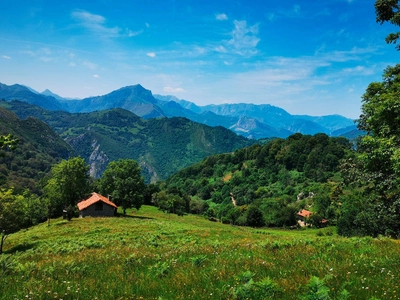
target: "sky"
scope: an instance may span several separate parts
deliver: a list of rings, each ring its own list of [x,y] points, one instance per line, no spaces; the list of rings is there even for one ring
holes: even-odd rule
[[[156,94],[173,95],[200,105],[230,103],[269,104],[280,107],[292,114],[322,115],[339,114],[351,118],[358,118],[361,110],[361,97],[370,82],[381,81],[383,69],[400,61],[400,54],[393,45],[386,45],[385,35],[399,30],[390,24],[381,25],[375,22],[374,0],[229,0],[124,0],[50,1],[42,0],[1,0],[0,19],[0,82],[8,85],[19,83],[41,92],[47,89],[63,97],[81,98],[106,94],[125,86],[139,84]]]

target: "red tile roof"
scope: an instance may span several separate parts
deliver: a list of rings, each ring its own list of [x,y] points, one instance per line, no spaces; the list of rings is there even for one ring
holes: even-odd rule
[[[118,208],[116,205],[107,198],[101,195],[94,192],[93,192],[91,197],[78,203],[78,207],[79,211],[80,211],[90,206],[99,201],[101,201],[107,204],[116,208]]]
[[[307,218],[310,217],[311,213],[312,215],[312,212],[302,209],[304,210],[299,210],[301,211],[297,213],[297,215],[303,217]]]

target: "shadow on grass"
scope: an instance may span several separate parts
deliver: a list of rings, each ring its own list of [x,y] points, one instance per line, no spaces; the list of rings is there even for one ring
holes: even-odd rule
[[[151,220],[155,218],[152,217],[138,216],[126,214],[120,213],[119,214],[118,212],[117,217],[126,218],[142,219],[146,219]]]
[[[35,244],[36,243],[23,243],[25,244],[21,244],[14,246],[11,248],[5,251],[2,253],[13,254],[17,252],[23,252],[28,250],[34,248]]]

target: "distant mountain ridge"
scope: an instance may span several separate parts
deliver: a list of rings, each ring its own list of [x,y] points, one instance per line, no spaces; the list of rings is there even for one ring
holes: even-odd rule
[[[126,109],[145,119],[169,117],[184,117],[190,120],[211,126],[222,126],[231,130],[240,135],[254,139],[277,137],[285,138],[294,133],[310,134],[325,133],[331,136],[351,134],[351,136],[359,134],[354,126],[354,121],[339,115],[331,115],[318,117],[305,115],[292,115],[283,109],[269,104],[260,105],[243,103],[199,106],[189,101],[180,99],[174,96],[153,95],[150,91],[138,84],[121,88],[105,95],[87,98],[80,100],[69,100],[61,97],[47,90],[40,94],[35,94],[33,90],[21,85],[8,86],[0,83],[0,99],[10,100],[19,100],[40,106],[49,110],[62,110],[74,113],[90,112],[118,108]],[[350,131],[345,131],[346,127]],[[348,133],[355,130],[356,132]]]

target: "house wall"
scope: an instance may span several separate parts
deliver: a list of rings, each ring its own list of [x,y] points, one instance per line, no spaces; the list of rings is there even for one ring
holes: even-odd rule
[[[94,204],[84,209],[85,210],[80,211],[80,217],[85,217],[89,216],[96,217],[110,217],[115,215],[115,213],[116,209],[112,206],[109,205],[105,203],[103,203],[103,209],[101,210],[96,210],[96,205]]]

